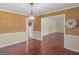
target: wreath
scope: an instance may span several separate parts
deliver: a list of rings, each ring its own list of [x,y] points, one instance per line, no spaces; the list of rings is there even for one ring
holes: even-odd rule
[[[78,24],[77,20],[75,19],[70,19],[72,20],[68,20],[65,22],[65,26],[68,28],[75,28]]]

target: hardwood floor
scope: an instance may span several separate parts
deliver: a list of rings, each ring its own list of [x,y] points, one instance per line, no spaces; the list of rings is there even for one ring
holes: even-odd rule
[[[28,48],[29,46],[28,50],[29,49],[28,53],[29,51],[29,55],[40,55],[41,53],[41,41],[38,40],[33,38],[29,38],[28,43]]]
[[[43,37],[42,46],[42,54],[45,55],[79,55],[79,53],[77,52],[72,51],[64,48],[64,33],[60,33],[56,32],[51,34],[50,34]]]
[[[55,32],[57,33],[54,33],[47,35],[43,37],[43,41],[40,41],[33,38],[29,38],[29,45],[28,43],[29,47],[29,55],[79,55],[79,53],[77,52],[72,51],[64,48],[64,35],[65,34],[61,33]]]
[[[43,37],[42,46],[42,53],[45,54],[50,54],[49,51],[53,51],[50,49],[58,47],[63,48],[64,48],[64,35],[65,34],[56,32],[51,34],[50,34]]]
[[[19,43],[12,45],[1,48],[0,49],[0,55],[25,55],[26,54],[25,50],[26,52],[26,42],[22,42],[20,43]]]
[[[77,52],[72,51],[64,48],[57,47],[53,47],[47,54],[48,55],[79,55],[79,53]]]
[[[62,33],[55,32],[57,33],[50,34],[43,37],[43,41],[38,40],[33,38],[29,38],[28,43],[28,48],[25,47],[27,47],[26,43],[28,42],[24,42],[16,44],[2,48],[0,48],[0,52],[4,52],[4,54],[11,55],[79,55],[79,53],[74,51],[68,50],[70,49],[65,49],[64,46],[64,34]],[[27,49],[28,49],[28,50],[27,51]]]

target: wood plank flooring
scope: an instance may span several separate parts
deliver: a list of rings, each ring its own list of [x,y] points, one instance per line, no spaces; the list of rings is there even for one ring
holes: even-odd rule
[[[50,34],[43,37],[43,41],[39,41],[40,40],[34,39],[34,38],[29,38],[29,40],[28,40],[28,48],[26,48],[27,46],[26,44],[27,42],[22,42],[22,43],[14,44],[15,45],[7,46],[8,47],[0,48],[0,52],[4,52],[5,54],[7,54],[7,55],[79,55],[79,53],[78,52],[72,51],[72,50],[66,49],[64,48],[64,34],[62,33],[55,32],[55,33]],[[27,49],[28,49],[28,50]],[[27,51],[27,52],[26,52]]]
[[[64,48],[64,33],[55,32],[55,33],[50,34],[43,37],[44,40],[42,42],[42,54],[47,55],[79,55],[79,53],[74,51],[69,50]]]
[[[28,48],[29,50],[28,51],[30,55],[40,55],[41,53],[41,41],[38,40],[33,38],[29,38],[28,43]]]
[[[43,41],[39,41],[39,40],[33,38],[29,38],[29,54],[32,55],[79,55],[79,53],[74,51],[69,50],[64,48],[64,33],[55,32],[55,33],[50,34],[43,37]]]
[[[22,42],[20,43],[19,43],[12,45],[1,48],[0,49],[0,55],[25,55],[26,54],[25,50],[26,52],[26,42]]]

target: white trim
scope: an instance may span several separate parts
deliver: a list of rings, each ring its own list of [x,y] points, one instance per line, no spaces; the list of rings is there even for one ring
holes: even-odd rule
[[[63,47],[65,48],[72,51],[79,52],[79,50],[77,50],[67,47]]]
[[[25,38],[25,40],[20,40],[12,43],[8,43],[1,45],[0,44],[0,48],[12,45],[17,44],[22,42],[27,41],[28,38]],[[21,33],[28,34],[25,32],[17,32],[13,33],[9,33],[1,34],[0,35],[7,35],[20,33],[23,34]]]
[[[58,16],[63,15],[64,17],[62,18],[64,18],[63,22],[64,21],[64,36],[65,34],[65,14],[61,14],[59,15],[55,15]],[[56,32],[58,31],[54,31],[54,32],[49,33],[42,35],[41,35],[43,41],[43,37],[42,36],[45,36]],[[42,31],[42,26],[41,27],[41,31]],[[63,33],[63,32],[59,32],[62,33]],[[50,15],[49,17],[51,17]],[[40,23],[42,24],[42,22]],[[45,18],[46,18],[46,17],[45,16]],[[42,21],[42,18],[41,19]],[[41,34],[42,34],[43,33],[41,33]]]
[[[79,35],[71,35],[67,34],[63,36],[68,36],[79,37]]]
[[[62,33],[64,32],[59,32],[55,31],[57,32],[52,32],[44,35],[42,36],[46,36],[54,33]]]
[[[10,13],[14,13],[20,15],[26,16],[26,17],[28,16],[22,13],[12,11],[8,10],[0,9],[0,11],[9,12]]]
[[[64,37],[65,35],[65,13],[64,15]],[[65,37],[64,38],[65,40]]]
[[[41,36],[46,36],[57,32],[50,32],[52,33],[48,33]]]
[[[42,40],[35,37],[30,37],[40,41]]]
[[[73,8],[79,7],[79,5],[77,5],[75,6],[69,7],[61,9],[56,10],[51,12],[49,12],[42,14],[36,16],[39,16],[46,15],[52,13],[65,10]],[[42,16],[42,18],[43,18],[43,17]]]
[[[42,17],[41,20],[41,41],[43,41],[42,29]],[[42,45],[41,44],[41,46],[42,46]]]
[[[28,31],[29,33],[28,27],[29,29],[28,23],[29,19],[28,21],[28,18],[24,20],[26,20],[25,24],[26,22],[26,30],[25,30],[27,38],[26,36],[26,46],[27,44],[26,49],[27,48],[25,52],[29,53],[28,52],[29,50],[29,46],[28,43],[29,44],[28,40],[29,40],[28,36],[29,38],[29,34]]]
[[[23,41],[19,41],[14,43],[7,44],[5,45],[1,45],[0,48],[6,47],[9,46],[16,44],[18,44],[22,42],[25,42],[27,40],[21,40]]]
[[[22,32],[16,32],[4,33],[0,33],[0,35],[5,35],[8,34],[6,35],[11,34],[22,33],[26,33],[26,34],[28,33],[24,31]]]

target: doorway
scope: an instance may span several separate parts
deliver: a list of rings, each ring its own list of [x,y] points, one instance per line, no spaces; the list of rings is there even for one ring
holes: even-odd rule
[[[42,50],[42,54],[55,54],[55,53],[54,49],[55,50],[58,48],[64,48],[64,15],[55,15],[57,16],[53,16],[42,18],[41,21],[41,25],[42,39],[42,44],[41,42]],[[51,50],[52,50],[52,51],[51,52]]]

